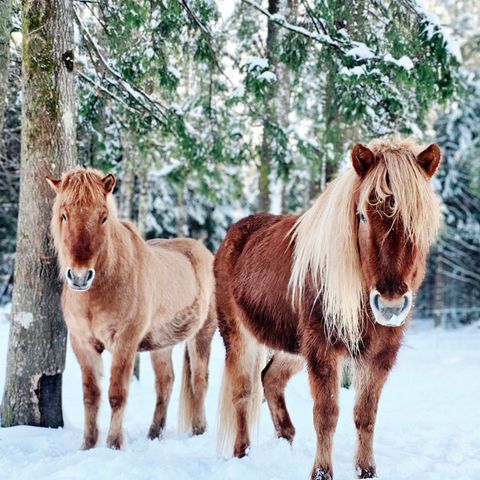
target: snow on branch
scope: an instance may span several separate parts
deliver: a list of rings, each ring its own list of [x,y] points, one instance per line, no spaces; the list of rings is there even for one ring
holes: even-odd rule
[[[157,120],[160,124],[165,125],[168,123],[168,109],[157,99],[153,96],[148,94],[138,87],[125,80],[119,72],[113,68],[103,55],[100,49],[86,27],[82,23],[75,9],[74,8],[75,19],[84,37],[93,49],[97,58],[112,76],[106,79],[110,84],[127,95]]]
[[[417,16],[420,22],[424,27],[426,34],[429,40],[436,35],[440,35],[443,40],[443,44],[446,51],[455,58],[458,63],[462,63],[462,57],[460,48],[457,41],[447,34],[443,26],[437,16],[427,11],[415,0],[401,0],[401,3],[408,9]]]
[[[269,20],[286,29],[294,32],[311,39],[319,43],[333,47],[345,53],[345,47],[344,43],[334,39],[328,34],[320,32],[313,32],[288,22],[284,16],[279,14],[272,14],[265,8],[260,5],[254,0],[242,0],[266,16]]]

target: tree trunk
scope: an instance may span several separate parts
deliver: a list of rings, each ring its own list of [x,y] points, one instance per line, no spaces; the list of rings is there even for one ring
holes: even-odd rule
[[[445,281],[442,274],[442,249],[439,245],[435,254],[434,260],[435,270],[434,278],[433,305],[433,309],[434,327],[440,327],[443,322],[443,316],[442,307],[444,307],[444,288],[443,288]]]
[[[145,238],[148,230],[147,219],[149,211],[148,182],[148,177],[149,169],[148,165],[146,162],[136,167],[140,168],[139,177],[139,198],[138,205],[139,203],[137,223],[138,228],[143,238]],[[135,359],[133,375],[138,381],[140,378],[140,355],[138,352]]]
[[[60,309],[60,285],[56,265],[56,257],[49,231],[53,196],[45,180],[46,175],[58,176],[76,164],[75,135],[75,96],[73,22],[72,0],[24,0],[22,5],[23,37],[23,95],[22,118],[21,185],[19,208],[15,278],[12,306],[12,320],[9,339],[5,388],[3,400],[2,426],[24,424],[57,428],[63,425],[61,402],[62,375],[64,368],[67,330]]]
[[[0,136],[3,130],[4,118],[8,81],[9,56],[11,25],[11,17],[12,13],[11,6],[11,0],[0,0]]]
[[[119,195],[119,215],[121,219],[127,219],[131,220],[133,217],[133,205],[135,189],[135,159],[133,155],[133,146],[127,134],[122,139],[122,152],[121,175],[121,182],[118,197]]]
[[[265,93],[265,108],[263,124],[263,134],[260,158],[258,188],[259,186],[259,194],[257,207],[257,211],[262,212],[269,212],[271,208],[270,173],[272,168],[274,135],[274,123],[276,119],[275,90],[277,87],[276,82],[271,82]],[[266,54],[266,58],[268,59],[269,69],[273,71],[277,62],[277,48],[278,26],[269,20],[267,27]],[[268,5],[268,9],[269,13],[274,14],[278,13],[279,7],[279,0],[269,0]]]

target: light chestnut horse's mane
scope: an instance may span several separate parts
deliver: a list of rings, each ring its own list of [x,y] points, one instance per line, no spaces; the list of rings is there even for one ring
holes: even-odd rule
[[[311,275],[313,286],[318,292],[318,298],[322,298],[325,317],[325,328],[329,338],[337,338],[344,342],[352,352],[357,351],[362,331],[361,313],[366,301],[357,243],[356,224],[356,211],[365,212],[367,205],[382,207],[387,199],[390,203],[393,222],[401,221],[407,237],[421,250],[425,252],[437,233],[440,223],[440,213],[439,204],[426,176],[418,164],[416,158],[423,148],[408,140],[392,139],[382,139],[371,142],[368,147],[375,155],[379,162],[361,179],[352,168],[339,175],[316,200],[311,208],[302,214],[289,234],[296,243],[289,286],[294,306],[300,305],[308,276]]]

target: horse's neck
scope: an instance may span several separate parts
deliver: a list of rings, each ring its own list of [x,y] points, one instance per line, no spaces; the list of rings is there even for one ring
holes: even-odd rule
[[[107,276],[113,276],[117,277],[123,271],[133,271],[133,265],[135,261],[140,256],[138,251],[141,247],[141,242],[135,237],[135,233],[128,228],[125,227],[119,219],[115,218],[110,224],[98,262],[99,269]]]

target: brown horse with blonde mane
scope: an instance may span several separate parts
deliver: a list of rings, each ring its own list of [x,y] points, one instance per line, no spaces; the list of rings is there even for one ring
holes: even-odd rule
[[[215,258],[216,292],[219,327],[226,347],[226,361],[220,405],[219,446],[232,448],[236,457],[243,457],[250,445],[250,434],[258,415],[262,397],[262,384],[278,437],[293,441],[295,431],[286,407],[284,392],[287,382],[306,362],[314,405],[313,414],[317,440],[316,455],[311,475],[311,480],[329,480],[333,478],[332,445],[339,412],[338,401],[341,366],[344,359],[350,359],[355,366],[356,399],[354,417],[357,433],[356,469],[360,478],[373,478],[376,474],[373,446],[374,427],[380,394],[395,360],[412,311],[413,299],[424,277],[428,249],[438,230],[440,219],[439,204],[429,182],[441,159],[440,148],[434,144],[424,149],[406,140],[386,139],[372,142],[368,147],[357,145],[352,150],[352,167],[339,175],[302,216],[253,215],[238,222],[230,229]],[[273,356],[265,366],[265,346],[274,350]]]
[[[64,283],[62,302],[64,317],[69,329],[71,343],[82,370],[85,416],[83,450],[96,446],[98,439],[97,419],[100,401],[101,354],[105,348],[113,354],[108,396],[111,408],[111,421],[106,444],[113,449],[123,448],[124,438],[122,425],[136,351],[151,351],[151,359],[154,371],[157,400],[149,435],[151,439],[159,437],[165,425],[166,415],[174,378],[171,355],[173,346],[186,339],[180,404],[179,429],[196,435],[203,433],[206,428],[204,405],[208,379],[208,364],[212,337],[216,326],[214,299],[213,255],[200,243],[190,239],[157,240],[144,241],[131,223],[119,220],[112,194],[115,184],[113,175],[104,176],[96,170],[79,168],[66,173],[61,180],[46,178],[56,193],[51,226]]]

